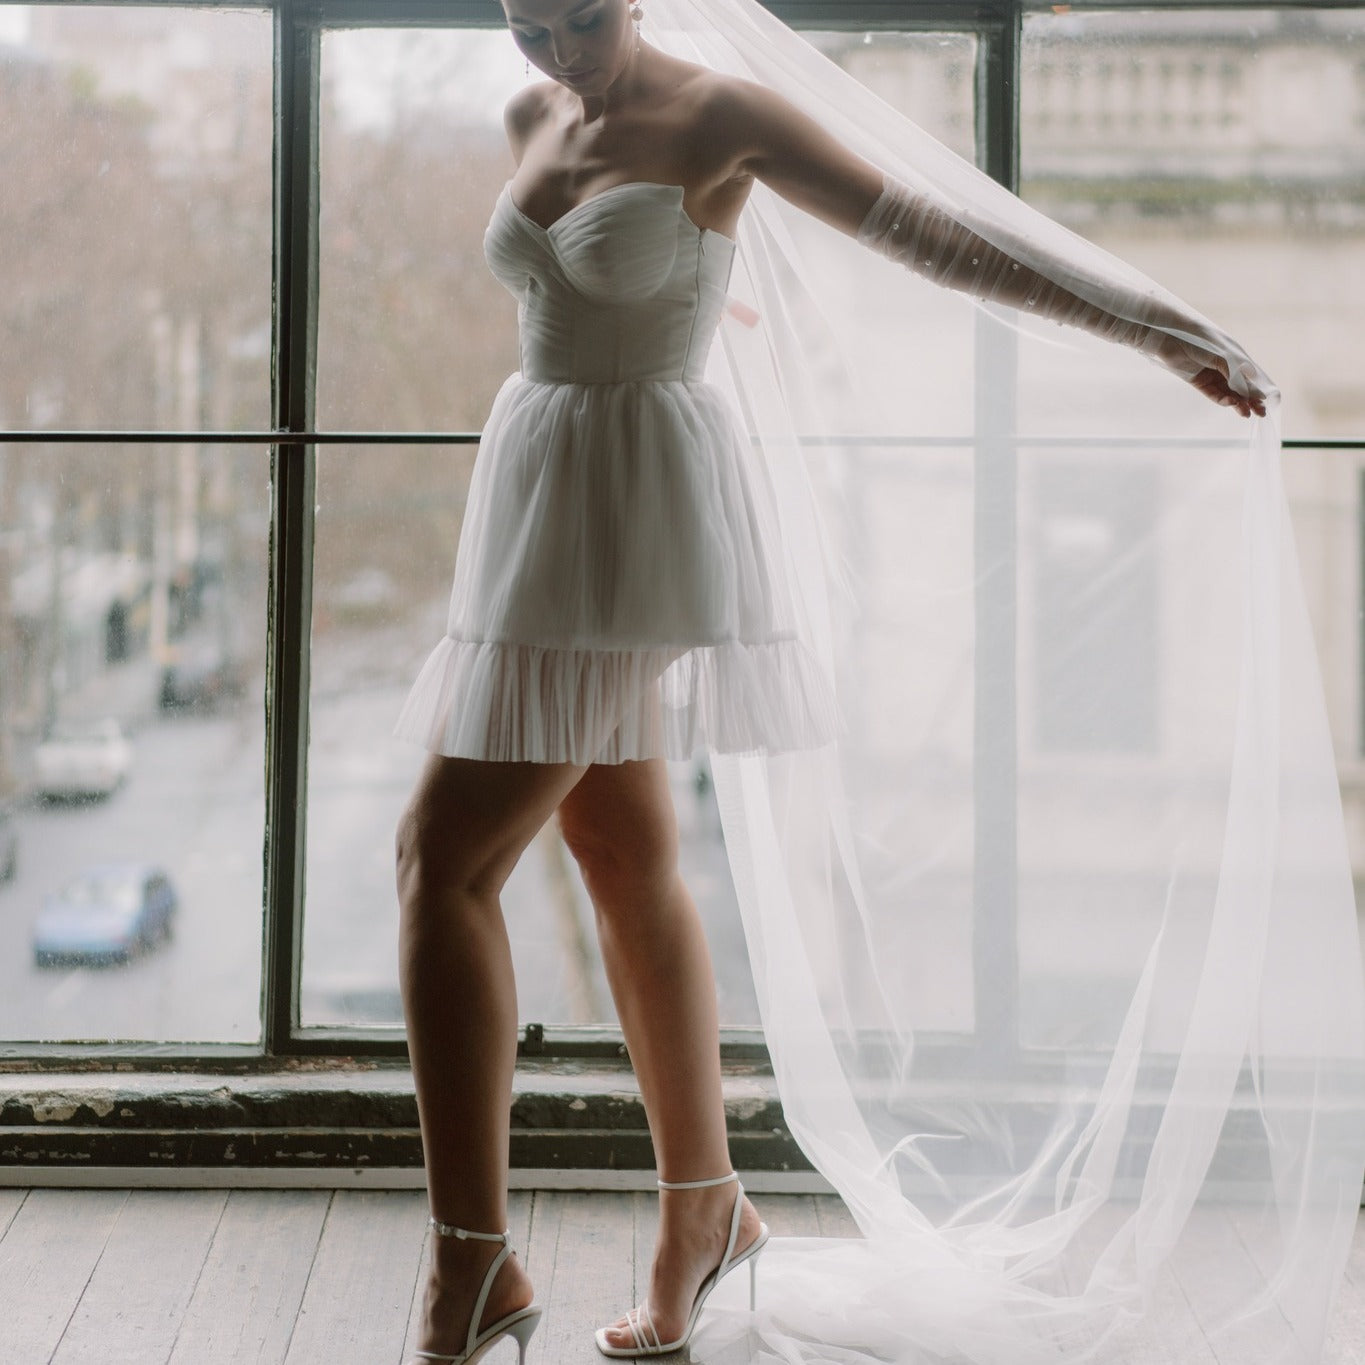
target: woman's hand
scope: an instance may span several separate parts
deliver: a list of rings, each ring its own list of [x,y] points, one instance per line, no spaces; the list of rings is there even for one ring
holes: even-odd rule
[[[1211,365],[1202,369],[1189,380],[1194,387],[1212,401],[1225,406],[1234,406],[1243,417],[1254,415],[1262,416],[1266,413],[1264,395],[1253,389],[1250,395],[1243,395],[1232,389],[1225,375]]]
[[[1244,417],[1265,415],[1265,394],[1253,387],[1249,395],[1243,395],[1230,386],[1226,360],[1209,351],[1195,346],[1174,335],[1166,334],[1149,353],[1175,374],[1184,379],[1210,400],[1220,405],[1234,407]]]

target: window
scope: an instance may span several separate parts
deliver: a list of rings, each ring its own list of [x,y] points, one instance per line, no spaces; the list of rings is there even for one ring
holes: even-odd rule
[[[265,804],[263,749],[270,471],[266,447],[197,439],[196,434],[270,427],[271,157],[272,32],[270,14],[129,6],[0,6],[0,136],[7,188],[0,202],[0,428],[36,430],[174,430],[185,438],[161,445],[0,443],[0,799],[10,807],[12,877],[0,888],[1,1039],[256,1042],[260,1036],[261,854]],[[40,965],[39,920],[73,874],[111,861],[164,865],[182,901],[178,936],[105,969],[90,959]]]
[[[476,430],[517,358],[514,304],[484,265],[481,244],[489,208],[512,169],[500,117],[504,103],[526,80],[523,62],[500,30],[355,28],[322,33],[319,175],[318,423],[323,429]],[[391,831],[424,754],[386,739],[414,675],[442,632],[474,446],[332,445],[318,451],[311,627],[307,839],[302,966],[302,1022],[306,1026],[400,1024]],[[557,833],[550,827],[529,848],[504,893],[523,1021],[562,1026],[616,1024],[587,894]],[[826,53],[968,155],[973,144],[973,35],[820,30],[810,35]],[[722,1024],[756,1026],[757,1008],[707,767],[699,763],[672,765],[685,875],[713,943]],[[892,488],[904,488],[898,453],[866,462]],[[947,495],[956,512],[970,517],[970,478]],[[971,364],[971,334],[965,329],[952,353]],[[894,525],[879,528],[883,549],[899,543]],[[922,685],[950,689],[950,680],[923,676]],[[866,736],[869,747],[892,738],[880,731]],[[939,332],[925,351],[947,349]]]
[[[390,835],[421,755],[386,740],[407,681],[440,632],[479,423],[516,356],[512,307],[481,265],[487,207],[509,169],[497,111],[525,76],[488,0],[280,0],[234,11],[199,5],[0,3],[0,150],[6,166],[0,269],[0,435],[0,476],[0,1043],[25,1056],[43,1042],[176,1045],[188,1054],[402,1053]],[[1362,28],[1359,9],[990,10],[852,0],[772,3],[835,60],[1045,210],[1203,300],[1260,354],[1286,390],[1292,438],[1359,442],[1365,423],[1350,334],[1365,308]],[[886,600],[871,604],[857,650],[878,668],[877,613],[914,611],[915,570],[884,510],[913,483],[921,535],[955,538],[965,598],[980,579],[977,512],[989,502],[1012,561],[976,609],[1018,616],[1030,696],[982,697],[978,679],[926,664],[909,684],[944,700],[936,736],[898,733],[891,704],[856,719],[865,753],[900,744],[926,754],[925,787],[883,812],[888,825],[932,810],[961,830],[957,859],[904,933],[943,948],[925,1023],[958,1034],[975,1028],[972,932],[1021,933],[1026,975],[1029,907],[1013,906],[1008,885],[1015,859],[1048,855],[1012,812],[953,807],[954,775],[974,761],[1092,762],[1082,710],[1067,701],[1064,649],[1028,637],[1030,601],[1066,599],[1077,638],[1087,635],[1084,584],[1096,574],[1125,572],[1134,620],[1174,610],[1160,562],[1134,547],[1127,517],[1160,488],[1159,460],[1107,458],[1082,505],[1060,500],[1048,472],[1071,454],[1040,450],[1006,468],[976,469],[960,444],[972,414],[933,409],[923,447],[859,451],[863,553],[885,568]],[[544,836],[509,888],[525,1024],[546,1026],[548,1050],[615,1051],[613,1017],[581,884],[557,838]],[[164,868],[177,902],[174,935],[121,967],[38,967],[31,935],[44,896],[65,882],[77,861],[148,860]],[[1290,480],[1343,753],[1361,748],[1362,648],[1339,568],[1361,552],[1353,455],[1292,456]],[[705,765],[674,772],[688,875],[714,937],[725,1025],[752,1026],[756,1015]],[[1164,658],[1129,659],[1116,638],[1111,663],[1130,691],[1127,760],[1140,761],[1192,727]],[[1032,375],[1026,389],[1039,433],[1083,437],[1085,407]],[[977,363],[976,336],[932,334],[924,366]],[[64,723],[104,722],[99,742],[58,743]],[[1046,1008],[1050,983],[1035,972],[1023,1007]],[[961,657],[956,639],[925,659]]]
[[[1035,580],[1032,596],[1038,618],[1052,623],[1056,634],[1034,640],[1033,674],[1035,739],[1040,749],[1064,752],[1093,751],[1097,740],[1087,717],[1100,705],[1107,713],[1106,738],[1128,752],[1152,752],[1158,744],[1157,682],[1162,662],[1138,646],[1151,638],[1158,609],[1160,555],[1140,543],[1141,529],[1152,521],[1157,504],[1158,468],[1154,462],[1119,461],[1104,452],[1080,460],[1040,460],[1025,473],[1024,485],[1036,502],[1028,515]],[[1106,610],[1097,614],[1089,604],[1096,584],[1106,585]]]

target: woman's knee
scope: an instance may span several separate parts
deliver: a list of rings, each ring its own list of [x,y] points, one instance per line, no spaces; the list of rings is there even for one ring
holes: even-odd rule
[[[594,820],[560,813],[561,834],[580,869],[585,883],[599,905],[619,900],[636,903],[671,884],[677,873],[677,831],[670,820]]]
[[[449,896],[465,894],[483,901],[495,899],[524,849],[576,781],[580,771],[567,765],[493,764],[431,756],[395,829],[395,848],[400,897],[405,900],[429,891]]]
[[[495,858],[492,848],[484,848],[458,813],[439,809],[428,793],[418,790],[401,813],[395,832],[395,864],[400,898],[405,904],[421,900],[421,893],[435,889],[448,895],[479,897],[491,889],[496,893]]]

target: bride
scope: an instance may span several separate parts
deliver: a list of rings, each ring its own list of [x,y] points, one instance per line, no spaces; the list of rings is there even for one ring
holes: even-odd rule
[[[448,629],[415,682],[397,730],[431,750],[397,832],[401,983],[426,1161],[433,1240],[418,1359],[467,1362],[509,1335],[524,1353],[541,1311],[506,1236],[508,1127],[517,1031],[516,989],[498,893],[531,839],[555,815],[592,897],[606,970],[651,1127],[661,1186],[658,1241],[645,1300],[596,1334],[605,1355],[648,1356],[684,1346],[712,1289],[737,1265],[753,1271],[768,1234],[730,1167],[722,1099],[715,987],[699,916],[680,877],[665,760],[694,752],[770,756],[827,753],[839,727],[825,655],[810,638],[803,577],[817,551],[794,551],[780,462],[765,464],[726,395],[703,379],[712,338],[726,313],[755,185],[929,281],[1121,343],[1151,357],[1215,404],[1262,418],[1272,388],[1237,347],[1179,302],[1087,263],[1030,249],[1014,227],[896,176],[768,84],[669,52],[642,37],[640,5],[624,0],[502,0],[513,41],[547,80],[526,86],[505,111],[515,171],[495,206],[484,246],[491,269],[518,300],[522,366],[499,393],[484,432],[458,555]],[[702,4],[701,15],[748,22],[749,6]],[[655,0],[676,18],[692,0]]]

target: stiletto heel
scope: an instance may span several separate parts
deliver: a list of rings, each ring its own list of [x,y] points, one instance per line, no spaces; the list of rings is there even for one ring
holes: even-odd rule
[[[523,1318],[507,1327],[508,1333],[516,1340],[519,1351],[519,1365],[525,1365],[525,1360],[527,1348],[539,1322],[540,1315],[538,1311],[534,1318]]]
[[[467,1240],[501,1242],[501,1248],[487,1270],[473,1309],[463,1353],[455,1355],[417,1349],[414,1354],[417,1361],[445,1362],[449,1365],[472,1365],[505,1335],[515,1338],[519,1351],[519,1365],[525,1365],[526,1349],[542,1315],[542,1308],[535,1302],[500,1319],[480,1333],[477,1327],[498,1272],[511,1254],[510,1231],[494,1234],[474,1232],[445,1223],[431,1217],[428,1224],[438,1235]]]
[[[750,1310],[754,1311],[756,1300],[756,1259],[770,1236],[766,1224],[760,1223],[760,1233],[742,1253],[733,1254],[743,1207],[744,1191],[734,1171],[727,1175],[713,1179],[683,1182],[657,1181],[659,1188],[672,1190],[711,1187],[735,1181],[736,1193],[728,1241],[720,1262],[701,1284],[696,1295],[682,1336],[670,1343],[662,1343],[654,1326],[647,1301],[626,1314],[625,1322],[632,1336],[632,1345],[619,1347],[609,1345],[606,1336],[607,1328],[599,1328],[594,1335],[598,1349],[605,1357],[634,1358],[667,1354],[682,1349],[690,1338],[706,1299],[722,1278],[738,1265],[748,1261],[750,1273]]]

